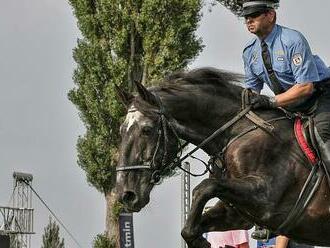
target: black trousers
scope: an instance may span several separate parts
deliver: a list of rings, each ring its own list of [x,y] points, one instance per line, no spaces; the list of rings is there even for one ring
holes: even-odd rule
[[[319,87],[321,91],[321,95],[318,98],[318,105],[316,110],[314,114],[314,120],[315,126],[323,142],[327,142],[330,138],[330,80],[327,81],[323,83],[321,83]]]
[[[306,99],[303,99],[292,105],[285,107],[288,111],[295,112],[299,112],[304,113],[308,115],[311,114],[311,110],[315,108],[315,104],[317,104],[316,110],[313,110],[314,122],[316,128],[321,138],[324,143],[330,140],[330,78],[321,82],[315,83],[314,86],[315,90],[314,94]]]

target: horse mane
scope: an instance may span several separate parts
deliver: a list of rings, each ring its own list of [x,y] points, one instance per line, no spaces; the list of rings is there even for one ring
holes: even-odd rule
[[[181,94],[178,92],[188,92],[186,91],[195,92],[209,90],[214,94],[214,92],[221,92],[223,91],[230,95],[240,95],[240,89],[242,86],[243,78],[244,78],[242,74],[235,73],[224,70],[209,67],[205,67],[187,71],[183,71],[175,72],[171,74],[166,77],[161,81],[156,83],[157,86],[153,86],[148,88],[151,92],[164,93],[168,95],[173,95],[173,91],[175,96],[171,101],[181,101],[176,97]],[[143,101],[140,97],[134,98],[134,105],[138,107],[143,113],[151,118],[155,118],[154,113],[147,102]],[[203,87],[205,86],[211,86],[209,87]],[[204,102],[200,104],[206,104]]]
[[[221,86],[224,84],[229,84],[242,85],[244,77],[242,74],[232,72],[218,69],[210,67],[206,67],[202,68],[199,68],[188,71],[181,71],[175,72],[167,76],[164,81],[159,86],[179,87],[183,85],[203,85],[208,84],[212,85],[216,87]]]

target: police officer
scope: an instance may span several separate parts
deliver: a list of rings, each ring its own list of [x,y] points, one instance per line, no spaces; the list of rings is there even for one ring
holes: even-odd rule
[[[256,36],[248,43],[243,52],[243,56],[245,72],[245,79],[246,87],[258,93],[259,93],[265,84],[276,94],[272,97],[256,94],[252,97],[251,104],[254,109],[269,109],[277,107],[283,107],[293,111],[306,112],[310,111],[317,101],[318,104],[314,113],[314,121],[316,128],[315,132],[317,137],[322,159],[328,171],[330,172],[330,70],[320,58],[312,53],[308,43],[304,36],[300,32],[276,24],[276,13],[275,8],[278,4],[280,0],[244,0],[242,15],[245,19],[246,26],[249,32]],[[265,239],[267,234],[266,230],[258,230],[251,236],[257,239]]]

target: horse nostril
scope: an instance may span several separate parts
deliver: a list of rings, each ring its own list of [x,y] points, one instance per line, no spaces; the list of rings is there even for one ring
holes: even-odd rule
[[[124,204],[125,202],[126,204],[134,202],[136,198],[136,194],[134,192],[130,191],[125,191],[123,194],[122,200]]]

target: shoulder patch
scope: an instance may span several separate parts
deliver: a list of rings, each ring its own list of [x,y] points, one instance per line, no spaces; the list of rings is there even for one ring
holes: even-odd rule
[[[292,58],[292,61],[295,66],[298,66],[302,64],[303,60],[303,58],[301,54],[299,53],[295,54],[294,54]]]

